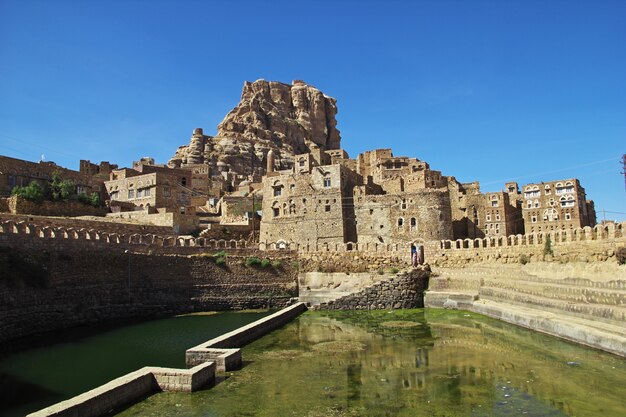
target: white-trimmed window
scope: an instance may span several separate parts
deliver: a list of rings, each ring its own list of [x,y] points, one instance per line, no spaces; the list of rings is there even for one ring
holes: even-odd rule
[[[327,188],[331,187],[331,178],[324,178],[323,183],[324,188]]]

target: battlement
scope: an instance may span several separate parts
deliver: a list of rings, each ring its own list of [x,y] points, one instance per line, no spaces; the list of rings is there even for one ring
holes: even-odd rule
[[[603,225],[597,225],[593,227],[588,226],[581,228],[569,229],[545,232],[531,233],[523,235],[521,234],[505,236],[492,236],[483,238],[469,239],[445,240],[440,241],[440,249],[447,250],[493,248],[512,246],[523,246],[544,245],[549,236],[552,244],[583,241],[610,240],[614,240],[620,238],[625,238],[624,230],[626,227],[626,222],[616,224],[610,223]]]
[[[195,247],[209,249],[255,249],[254,245],[251,248],[245,240],[208,239],[200,237],[196,238],[187,236],[164,236],[152,234],[120,234],[100,231],[93,229],[65,227],[43,226],[24,221],[17,221],[9,220],[0,222],[0,235],[11,235],[25,237],[32,237],[50,240],[85,242],[124,246],[130,246],[152,248],[170,248]]]

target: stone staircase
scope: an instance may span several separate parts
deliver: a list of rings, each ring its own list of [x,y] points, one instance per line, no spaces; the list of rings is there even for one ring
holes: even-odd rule
[[[500,266],[473,266],[468,268],[442,268],[434,271],[436,276],[431,277],[429,288],[425,295],[425,307],[432,307],[460,309],[478,312],[581,343],[608,350],[626,357],[626,279],[618,272],[612,280],[605,276],[599,279],[548,276],[550,271],[540,274],[536,271],[529,273],[521,266],[504,268]],[[609,339],[608,348],[601,346]]]

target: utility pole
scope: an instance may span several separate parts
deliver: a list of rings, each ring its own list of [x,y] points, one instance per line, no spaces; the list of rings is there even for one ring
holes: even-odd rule
[[[626,188],[626,154],[623,154],[622,159],[622,172],[620,172],[624,175],[625,185],[625,190]]]
[[[251,172],[252,204],[252,243],[254,244],[256,241],[255,220],[256,216],[255,205],[255,195],[254,190],[252,186],[253,183],[254,185],[254,159],[255,155],[256,154],[252,153],[251,158]]]

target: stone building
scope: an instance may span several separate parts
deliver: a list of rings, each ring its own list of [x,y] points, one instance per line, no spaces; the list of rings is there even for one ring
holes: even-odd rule
[[[118,169],[118,164],[112,164],[107,161],[103,161],[98,164],[92,163],[88,160],[80,160],[79,171],[84,174],[86,174],[91,176],[96,175],[108,176],[113,169]]]
[[[576,178],[530,184],[523,186],[522,199],[522,207],[524,223],[526,233],[533,233],[545,231],[569,229],[595,225],[596,219],[593,201],[587,201],[584,189]]]
[[[485,194],[485,199],[484,210],[485,214],[484,225],[484,232],[485,236],[508,236],[514,234],[524,234],[524,223],[520,206],[516,197],[511,198],[510,192],[501,191],[499,192],[489,192]],[[513,182],[515,191],[517,189],[517,184]]]
[[[0,196],[9,196],[12,190],[17,186],[27,186],[32,181],[37,181],[42,187],[46,188],[55,173],[63,180],[71,180],[75,185],[77,194],[94,192],[101,193],[102,189],[103,180],[94,176],[94,173],[90,171],[76,171],[65,168],[58,165],[53,162],[33,162],[4,156],[0,156]],[[102,162],[101,166],[108,164],[108,162]],[[82,168],[85,161],[81,161],[81,168]]]
[[[331,157],[322,151],[295,156],[295,164],[293,170],[271,171],[263,178],[263,212],[260,231],[260,241],[275,242],[282,240],[288,242],[295,242],[305,245],[352,242],[356,241],[353,190],[361,181],[360,175],[340,164],[327,165]]]
[[[418,240],[443,239],[452,238],[452,230],[449,195],[444,178],[436,171],[431,171],[425,162],[405,157],[394,157],[389,149],[380,149],[362,154],[355,160],[349,159],[344,150],[324,151],[312,145],[310,153],[294,156],[294,169],[275,172],[269,166],[267,175],[263,179],[263,215],[261,223],[260,238],[262,242],[275,242],[279,240],[307,245],[316,245],[328,243],[410,243]]]
[[[327,243],[349,243],[407,245],[420,241],[454,239],[469,239],[529,233],[545,230],[582,227],[595,224],[595,213],[592,202],[585,199],[585,192],[576,179],[526,185],[522,194],[516,182],[506,183],[503,191],[482,193],[478,182],[463,183],[430,168],[426,162],[413,158],[394,156],[390,149],[379,149],[362,153],[352,161],[343,150],[325,151],[312,145],[311,152],[294,156],[294,169],[275,172],[272,153],[268,154],[268,173],[263,179],[263,214],[260,233],[260,242],[276,242],[280,240],[311,246]]]
[[[138,170],[125,168],[112,171],[110,175],[110,180],[105,182],[106,189],[112,208],[117,205],[127,207],[130,203],[136,210],[144,209],[153,213],[158,207],[187,213],[191,208],[191,188],[192,182],[191,171],[181,170],[148,165],[137,165]]]

